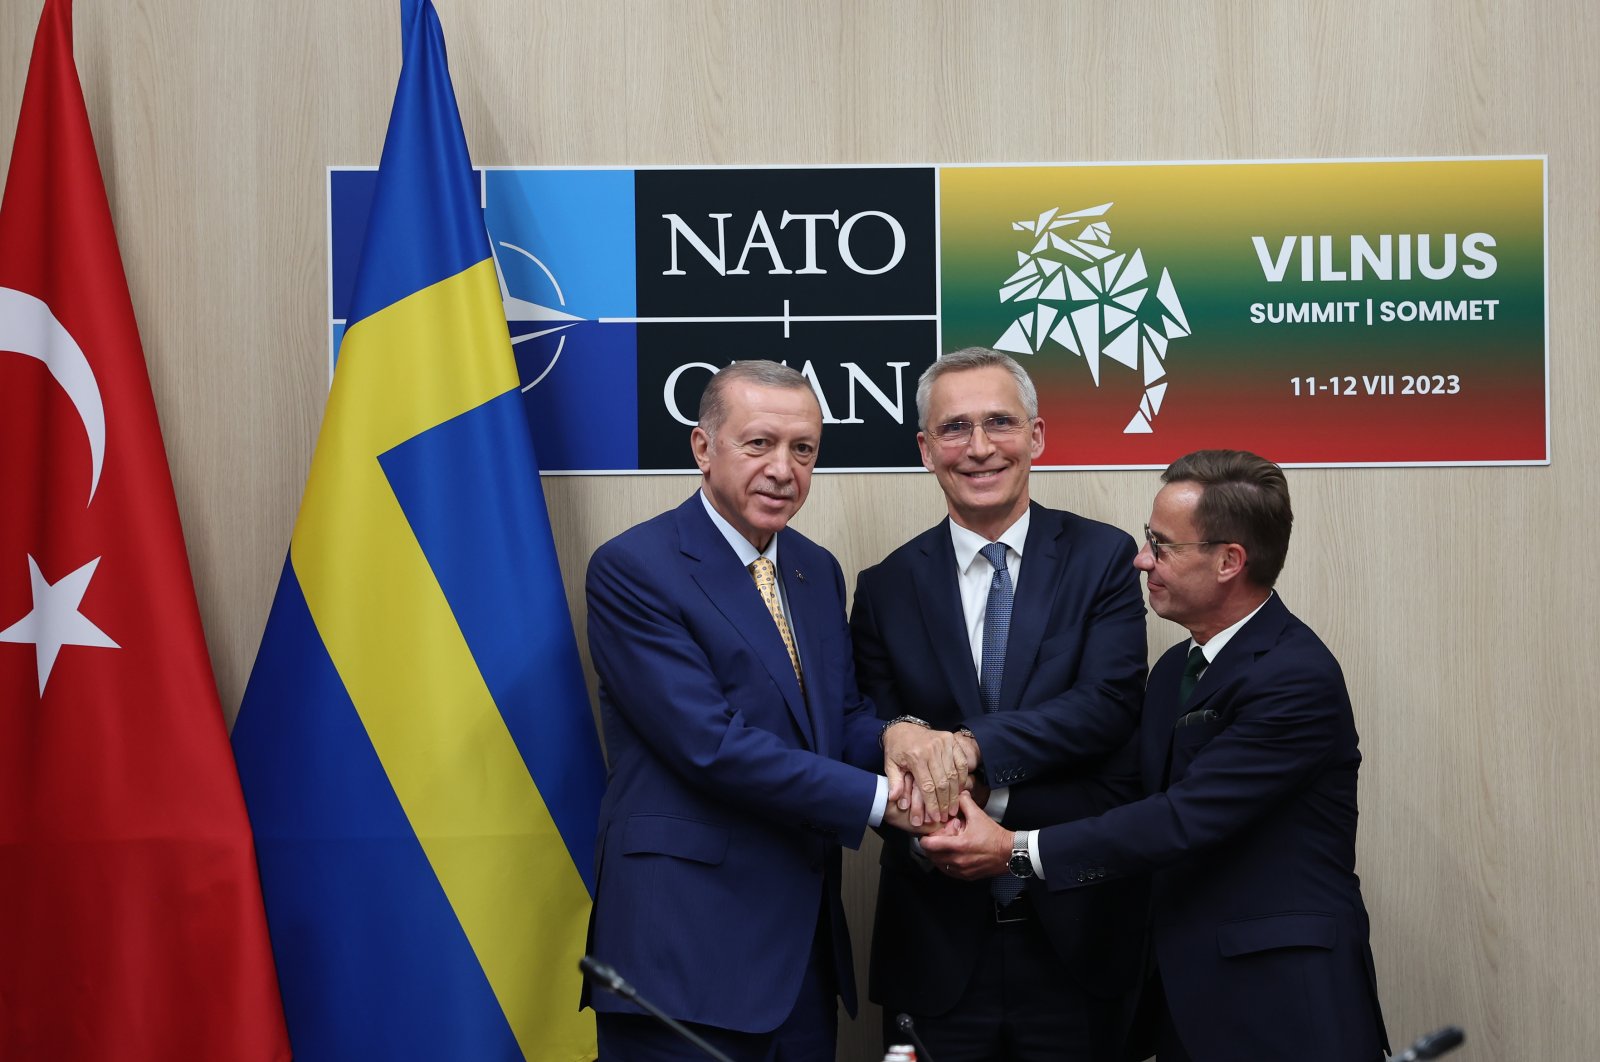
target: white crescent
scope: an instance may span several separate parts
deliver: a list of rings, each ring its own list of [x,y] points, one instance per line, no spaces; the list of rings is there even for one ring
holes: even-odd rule
[[[105,448],[105,418],[101,395],[91,367],[81,348],[54,316],[47,304],[32,295],[0,286],[0,351],[11,351],[40,359],[66,393],[81,419],[88,437],[92,458],[91,503],[102,471]]]

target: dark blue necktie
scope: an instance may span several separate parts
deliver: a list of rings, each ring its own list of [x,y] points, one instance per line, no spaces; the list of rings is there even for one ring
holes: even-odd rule
[[[1008,566],[1007,547],[1001,543],[990,543],[979,551],[994,569],[986,601],[980,673],[980,698],[985,714],[1000,710],[1000,697],[1013,600],[1013,586]],[[1021,894],[1024,888],[1023,880],[1007,872],[989,879],[992,898],[1001,905],[1009,904]]]
[[[992,543],[983,547],[980,552],[993,568],[985,610],[980,675],[980,697],[985,713],[998,712],[1013,598],[1013,588],[1007,561],[1007,547],[1001,543]]]

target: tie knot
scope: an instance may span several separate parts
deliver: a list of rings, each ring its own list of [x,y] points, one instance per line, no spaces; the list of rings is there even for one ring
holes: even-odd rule
[[[766,557],[759,557],[748,567],[757,582],[775,582],[773,561]]]
[[[1205,669],[1208,664],[1203,648],[1197,645],[1190,649],[1186,659],[1185,674],[1191,676],[1196,676]]]
[[[982,547],[979,552],[991,565],[996,571],[1008,569],[1007,546],[1003,543],[989,543]]]

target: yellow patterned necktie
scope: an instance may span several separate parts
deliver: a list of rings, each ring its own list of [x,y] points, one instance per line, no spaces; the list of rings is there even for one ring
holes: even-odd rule
[[[749,567],[759,592],[775,623],[789,656],[790,661],[803,693],[804,681],[796,646],[783,612],[779,598],[773,562],[765,557],[758,557]]]

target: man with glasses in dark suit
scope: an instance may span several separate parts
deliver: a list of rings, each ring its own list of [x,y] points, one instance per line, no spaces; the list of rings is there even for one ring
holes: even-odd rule
[[[1322,641],[1287,609],[1272,588],[1286,555],[1293,520],[1286,480],[1277,465],[1244,451],[1201,451],[1177,460],[1164,472],[1136,563],[1145,574],[1152,610],[1191,632],[1151,669],[1138,747],[1146,798],[1098,816],[1049,826],[1020,841],[964,796],[961,819],[921,843],[932,859],[968,877],[983,877],[1005,866],[1015,844],[1030,845],[1036,873],[1052,894],[1090,893],[1131,877],[1151,874],[1151,930],[1157,978],[1147,991],[1159,1062],[1379,1062],[1387,1048],[1370,948],[1368,919],[1355,870],[1359,752],[1351,705],[1339,665]]]
[[[948,517],[860,575],[852,614],[858,681],[887,723],[883,736],[888,761],[936,782],[929,790],[908,789],[912,822],[942,822],[975,770],[979,797],[1010,826],[1023,829],[1097,813],[1139,795],[1130,737],[1136,727],[1146,660],[1145,627],[1131,537],[1114,527],[1032,502],[1029,470],[1044,448],[1044,429],[1032,380],[1015,359],[976,347],[943,357],[925,372],[918,385],[919,446],[944,495]],[[871,965],[871,996],[885,1007],[886,1039],[902,1041],[895,1018],[909,1013],[933,1058],[946,1062],[1114,1059],[1121,1045],[1124,1006],[1140,972],[1143,893],[1135,882],[1090,893],[1064,894],[1003,874],[993,880],[965,881],[944,874],[904,831],[886,830]]]

